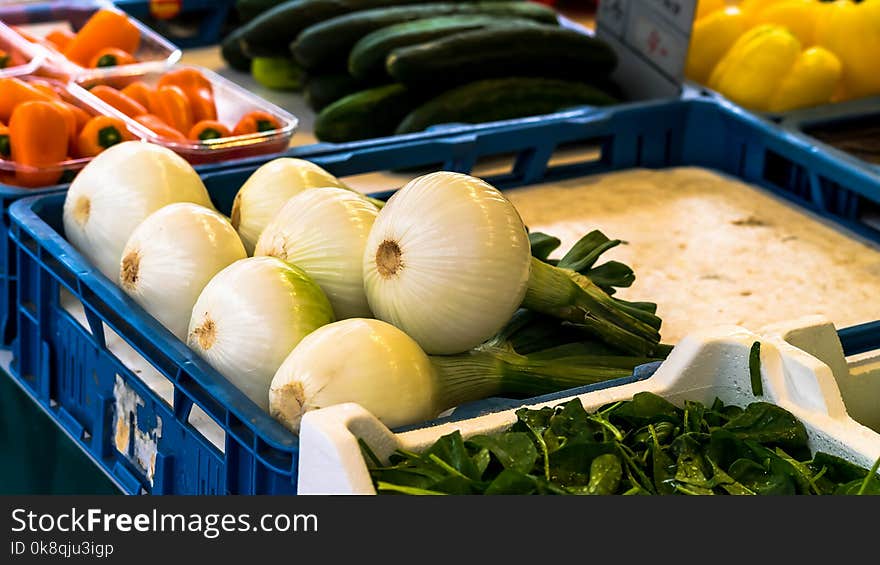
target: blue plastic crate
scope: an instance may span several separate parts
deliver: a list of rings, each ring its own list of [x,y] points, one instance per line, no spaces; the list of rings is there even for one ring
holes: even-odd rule
[[[781,126],[803,137],[815,145],[845,161],[851,162],[854,166],[865,167],[880,175],[880,163],[873,163],[862,159],[856,155],[847,152],[817,138],[813,132],[825,128],[845,127],[851,124],[857,124],[866,120],[871,120],[880,126],[880,96],[844,102],[837,104],[801,110],[789,114],[779,121]]]
[[[16,294],[17,268],[9,234],[10,225],[9,216],[9,209],[13,202],[21,198],[62,192],[66,191],[70,184],[60,184],[56,186],[37,189],[24,188],[0,183],[0,350],[9,349],[17,334],[16,319],[13,312]],[[342,153],[368,149],[395,141],[403,141],[413,138],[424,140],[466,131],[481,131],[487,129],[516,127],[541,121],[546,122],[565,119],[580,112],[575,110],[542,116],[475,125],[453,124],[434,126],[427,133],[389,138],[381,138],[342,144],[317,143],[297,147],[284,154],[305,158],[332,152]],[[284,155],[266,155],[231,161],[198,165],[194,167],[202,176],[214,172],[229,169],[247,169],[251,170],[268,161]]]
[[[179,0],[179,11],[171,17],[158,16],[155,10],[155,0],[114,0],[115,5],[146,24],[183,48],[201,47],[218,43],[221,37],[224,26],[235,3],[235,0]]]
[[[279,494],[296,492],[298,439],[274,421],[94,269],[63,238],[62,217],[63,194],[21,200],[12,207],[13,239],[21,270],[17,307],[21,335],[15,347],[14,379],[127,493],[184,493]],[[735,107],[704,99],[643,104],[570,114],[553,121],[532,120],[498,128],[466,129],[408,136],[405,141],[313,154],[308,158],[339,177],[378,171],[424,167],[470,172],[480,158],[514,154],[512,171],[486,179],[504,189],[550,180],[639,167],[660,168],[687,165],[716,169],[770,190],[880,242],[880,233],[860,219],[865,208],[880,204],[880,183],[877,178],[814,150],[809,144]],[[173,406],[167,404],[108,349],[104,323],[165,376],[173,390]],[[251,166],[204,175],[218,209],[229,211],[235,191],[255,168]],[[847,353],[880,348],[877,323],[840,331]],[[212,416],[226,434],[220,450],[187,421],[194,404]],[[600,154],[580,162],[553,165],[553,152],[572,143],[597,145]],[[87,323],[83,326],[61,307],[60,289],[65,288],[84,306]],[[498,400],[463,408],[453,419],[504,406]]]

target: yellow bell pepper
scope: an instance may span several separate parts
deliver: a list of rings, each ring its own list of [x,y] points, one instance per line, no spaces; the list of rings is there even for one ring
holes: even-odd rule
[[[745,17],[738,7],[727,7],[695,21],[693,26],[686,64],[685,73],[688,78],[699,83],[705,83],[708,79],[715,66],[728,50],[747,29]]]
[[[755,24],[777,24],[785,27],[796,36],[805,48],[815,44],[815,16],[818,12],[817,7],[822,3],[815,0],[788,0],[770,4],[755,14],[751,20]]]
[[[696,9],[695,20],[698,20],[712,13],[725,7],[727,2],[724,0],[699,0]]]
[[[843,65],[843,85],[841,99],[856,98],[880,94],[880,69],[877,62],[877,56],[880,51],[880,0],[865,0],[859,4],[841,1],[829,4],[823,13],[824,20],[816,29],[816,40],[818,44],[835,54]]]
[[[831,102],[837,87],[840,83],[842,74],[842,66],[839,60],[834,54],[819,46],[814,46],[808,48],[801,53],[790,71],[782,80],[769,103],[768,109],[772,112],[781,112]]]
[[[803,50],[801,42],[783,26],[764,24],[752,28],[738,39],[714,69],[709,79],[708,85],[734,102],[746,108],[758,111],[785,111],[829,102],[841,78],[841,64],[833,54],[824,49],[816,47]]]
[[[788,0],[743,0],[738,3],[738,6],[745,16],[750,26],[757,25],[760,14],[770,6],[787,1]]]

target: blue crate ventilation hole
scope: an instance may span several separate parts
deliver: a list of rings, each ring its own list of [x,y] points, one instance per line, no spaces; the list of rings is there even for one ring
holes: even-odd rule
[[[13,378],[125,492],[160,494],[291,494],[296,492],[298,439],[267,415],[99,273],[63,239],[62,219],[63,193],[19,200],[12,207],[12,239],[20,270],[16,309],[20,335],[14,349]],[[340,177],[379,171],[433,168],[469,172],[480,163],[498,156],[512,156],[510,168],[486,179],[502,189],[637,167],[660,168],[688,165],[715,169],[774,192],[878,242],[880,233],[862,220],[862,211],[880,200],[880,178],[815,151],[810,144],[732,106],[705,98],[629,105],[613,109],[571,112],[552,120],[526,120],[500,127],[451,130],[444,134],[415,134],[393,143],[374,143],[310,154],[308,158]],[[204,174],[204,180],[219,210],[228,212],[235,192],[254,169],[255,165]],[[880,327],[875,323],[840,331],[847,354],[880,348]],[[463,407],[449,417],[455,419],[510,406],[505,400],[497,399]],[[629,380],[649,378],[653,367],[641,367]],[[593,148],[576,159],[568,148]]]

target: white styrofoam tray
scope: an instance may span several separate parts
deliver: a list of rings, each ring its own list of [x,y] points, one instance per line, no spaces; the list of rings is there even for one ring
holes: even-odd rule
[[[578,396],[588,412],[609,403],[629,399],[637,392],[650,391],[680,405],[686,399],[710,404],[717,397],[727,404],[745,405],[756,400],[752,393],[749,372],[749,351],[755,341],[761,341],[761,375],[764,395],[761,400],[772,402],[788,410],[803,422],[808,432],[810,448],[842,457],[864,467],[870,467],[880,455],[880,434],[859,423],[849,415],[835,377],[835,370],[851,390],[858,381],[858,392],[868,404],[880,397],[880,363],[873,362],[873,370],[851,377],[834,327],[821,317],[813,317],[765,328],[759,335],[739,326],[717,326],[693,332],[679,342],[668,358],[650,379]],[[382,460],[399,447],[419,453],[443,435],[459,430],[465,438],[478,434],[502,432],[516,421],[515,408],[463,421],[450,422],[395,434],[359,405],[348,403],[308,412],[303,419],[300,434],[298,494],[376,494],[357,440],[362,438]],[[787,341],[797,343],[829,361],[831,366]],[[560,406],[566,398],[532,406]]]

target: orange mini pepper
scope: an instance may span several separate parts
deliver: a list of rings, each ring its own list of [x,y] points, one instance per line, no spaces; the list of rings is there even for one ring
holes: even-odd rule
[[[42,92],[53,99],[60,100],[59,94],[55,88],[48,84],[44,82],[38,81],[32,81],[28,83],[34,88]]]
[[[11,155],[10,148],[10,144],[9,129],[7,126],[0,124],[0,158],[9,159]]]
[[[118,48],[112,47],[108,47],[98,51],[92,58],[89,63],[88,68],[95,68],[110,67],[114,66],[132,64],[137,62],[134,56],[127,52]]]
[[[81,157],[94,157],[107,148],[131,138],[122,119],[109,116],[99,115],[91,118],[87,123],[78,136],[77,154]]]
[[[43,101],[27,101],[16,106],[9,123],[11,154],[13,161],[19,164],[37,168],[54,166],[64,161],[68,153],[68,123],[61,109],[54,103]],[[36,171],[20,171],[16,171],[16,179],[22,186],[35,187],[55,184],[61,179],[62,170]]]
[[[220,122],[213,120],[202,120],[195,124],[186,137],[192,140],[203,141],[214,139],[218,139],[231,136],[229,128]]]
[[[118,48],[128,53],[136,53],[140,43],[140,31],[125,14],[115,10],[101,9],[96,12],[76,34],[63,51],[64,55],[73,62],[85,67],[100,50],[109,47]]]
[[[212,84],[200,71],[194,68],[186,67],[167,72],[160,78],[157,84],[159,88],[166,86],[177,86],[185,93],[190,103],[194,122],[217,119],[217,113]]]
[[[136,101],[149,110],[151,105],[150,103],[152,91],[153,91],[147,84],[141,81],[136,81],[124,87],[121,91],[123,94]]]
[[[281,125],[277,118],[267,112],[261,111],[253,111],[244,115],[237,123],[232,132],[234,136],[250,134],[280,129]]]
[[[147,113],[148,109],[135,100],[112,87],[104,85],[98,85],[91,88],[89,91],[104,102],[130,117],[135,117],[139,115]]]
[[[158,137],[173,141],[182,142],[187,141],[185,136],[179,131],[175,129],[166,123],[159,117],[153,114],[145,114],[135,117],[135,120],[157,135]]]
[[[72,105],[68,104],[61,100],[50,102],[57,107],[61,112],[65,120],[67,126],[68,140],[68,147],[73,150],[76,146],[76,139],[78,131],[76,114],[74,113]]]
[[[12,114],[14,109],[18,104],[29,101],[51,101],[57,99],[57,95],[53,96],[17,78],[4,78],[0,80],[0,121],[8,122]]]
[[[182,89],[176,86],[166,85],[168,86],[162,86],[157,89],[154,97],[155,107],[151,103],[151,111],[170,126],[176,129],[184,135],[192,128],[194,121],[192,110],[190,106],[188,98]]]
[[[75,118],[76,122],[76,131],[79,132],[91,118],[92,116],[87,112],[81,108],[73,104],[62,101],[61,104],[65,105],[73,114]]]
[[[0,49],[0,69],[6,69],[10,64],[11,60],[11,56],[7,51]]]
[[[73,33],[65,29],[59,28],[54,30],[53,30],[46,34],[45,39],[51,43],[57,50],[62,51],[66,48],[75,36]]]

